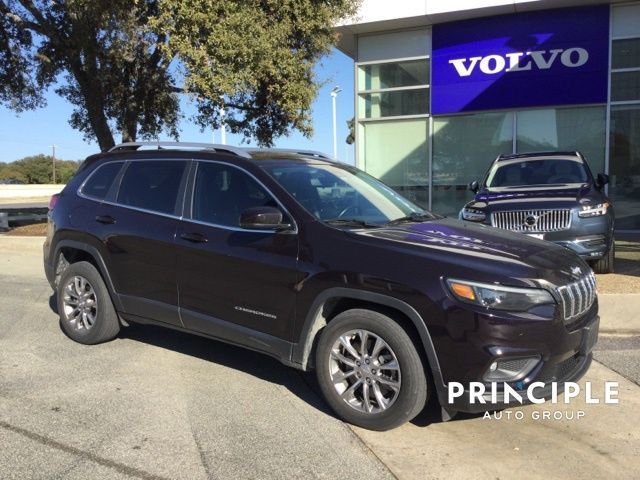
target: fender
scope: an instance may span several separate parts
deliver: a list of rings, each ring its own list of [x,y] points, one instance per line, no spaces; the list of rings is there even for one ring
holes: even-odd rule
[[[444,384],[439,363],[432,340],[425,322],[417,311],[410,305],[399,299],[377,293],[341,287],[336,287],[325,290],[317,296],[307,314],[302,330],[299,343],[295,344],[292,353],[292,360],[305,370],[309,369],[309,359],[317,332],[326,325],[326,319],[322,315],[322,307],[330,298],[347,298],[366,301],[398,310],[410,319],[418,332],[431,369],[439,397],[444,390]]]
[[[97,248],[91,245],[85,243],[67,239],[63,239],[56,243],[55,253],[53,257],[54,261],[54,276],[57,262],[62,248],[64,247],[68,247],[85,252],[92,256],[96,262],[101,275],[104,280],[117,311],[121,312],[125,311],[120,300],[119,296],[116,291],[108,270],[101,254]]]

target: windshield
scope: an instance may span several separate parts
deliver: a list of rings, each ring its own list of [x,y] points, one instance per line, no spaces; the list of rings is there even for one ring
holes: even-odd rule
[[[361,171],[336,165],[322,164],[265,165],[261,166],[284,187],[304,208],[318,219],[323,221],[342,220],[350,220],[372,224],[381,224],[412,215],[431,215],[376,179]]]
[[[516,187],[538,185],[571,184],[586,183],[589,177],[583,162],[571,159],[547,158],[539,159],[519,159],[499,161],[492,166],[487,177],[486,184],[487,188]]]

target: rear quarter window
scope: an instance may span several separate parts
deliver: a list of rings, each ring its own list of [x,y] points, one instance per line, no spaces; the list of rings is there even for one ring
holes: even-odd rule
[[[101,200],[105,199],[110,188],[121,169],[123,165],[122,161],[115,163],[110,163],[99,166],[89,177],[84,184],[81,190],[81,193],[90,197]]]

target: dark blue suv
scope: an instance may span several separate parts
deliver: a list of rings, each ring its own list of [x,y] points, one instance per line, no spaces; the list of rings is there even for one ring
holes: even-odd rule
[[[470,183],[469,189],[475,193],[475,198],[464,206],[459,215],[460,219],[521,233],[558,244],[573,251],[588,262],[596,273],[612,273],[614,264],[614,211],[610,200],[604,192],[604,187],[608,182],[608,176],[600,173],[594,178],[584,157],[578,152],[541,152],[512,155],[501,155],[491,164],[481,184],[476,181]]]

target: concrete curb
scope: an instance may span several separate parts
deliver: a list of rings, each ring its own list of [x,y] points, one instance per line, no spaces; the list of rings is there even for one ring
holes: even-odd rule
[[[640,333],[640,294],[628,294],[598,294],[600,321],[600,333]]]

